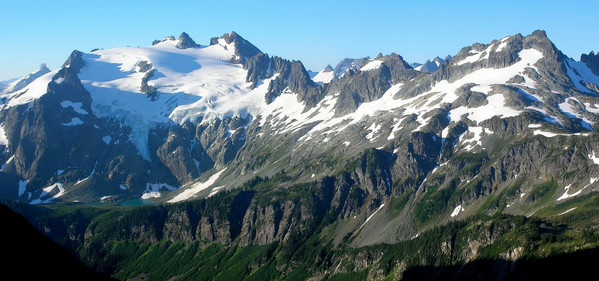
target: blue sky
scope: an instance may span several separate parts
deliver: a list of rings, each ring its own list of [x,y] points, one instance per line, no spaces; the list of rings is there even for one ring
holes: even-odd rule
[[[302,61],[308,69],[319,70],[329,64],[334,65],[345,57],[376,56],[380,51],[384,54],[399,53],[407,62],[422,62],[435,56],[454,55],[463,47],[476,42],[484,43],[518,33],[526,35],[537,29],[546,30],[549,37],[566,55],[578,59],[581,53],[599,49],[599,0],[555,1],[551,0],[489,1],[351,1],[313,1],[309,0],[297,1],[144,1],[110,0],[96,1],[80,0],[76,1],[0,0],[0,81],[24,75],[36,69],[44,61],[52,69],[59,68],[74,48],[88,53],[91,49],[127,46],[149,46],[153,40],[170,35],[178,36],[184,30],[199,44],[208,44],[209,39],[234,30],[268,54]]]

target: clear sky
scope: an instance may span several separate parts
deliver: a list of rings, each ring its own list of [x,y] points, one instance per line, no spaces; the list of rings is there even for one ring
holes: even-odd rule
[[[45,62],[51,70],[60,67],[73,49],[88,52],[92,49],[126,46],[149,46],[153,40],[186,32],[198,43],[206,45],[211,38],[234,30],[266,53],[289,59],[301,60],[309,70],[320,70],[328,64],[334,65],[345,57],[375,57],[380,51],[384,54],[399,53],[407,62],[422,62],[436,56],[454,55],[463,47],[477,42],[484,43],[518,33],[526,35],[537,29],[545,30],[556,46],[568,56],[579,59],[581,53],[587,53],[592,50],[599,51],[599,0],[578,0],[562,1],[550,0],[452,1],[448,0],[432,1],[329,0],[275,1],[178,1],[80,0],[76,1],[58,0],[0,0],[0,81],[24,75],[38,68],[40,63]]]

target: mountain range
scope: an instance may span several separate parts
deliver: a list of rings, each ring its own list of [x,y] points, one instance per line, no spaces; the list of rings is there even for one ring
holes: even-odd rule
[[[440,66],[451,58],[452,57],[448,55],[443,59],[439,57],[435,57],[435,58],[431,60],[427,60],[424,64],[414,63],[410,65],[416,70],[423,72],[433,73],[439,70]]]
[[[12,83],[0,93],[0,197],[25,205],[15,208],[31,215],[56,206],[84,206],[89,203],[159,202],[171,207],[152,208],[153,223],[146,222],[118,213],[123,232],[114,235],[102,212],[72,224],[65,235],[72,238],[66,245],[88,245],[100,237],[150,242],[182,241],[244,246],[313,241],[317,236],[335,245],[361,247],[410,241],[436,227],[493,214],[527,217],[583,216],[593,204],[599,188],[599,124],[599,54],[583,54],[579,61],[565,56],[541,30],[526,36],[519,34],[462,48],[456,55],[431,60],[416,69],[396,53],[341,61],[335,68],[328,66],[319,73],[308,72],[300,61],[268,55],[235,32],[210,39],[206,45],[198,44],[186,34],[154,41],[151,46],[97,49],[87,53],[74,50],[61,68],[51,71],[45,67]],[[403,267],[399,264],[379,265],[383,254],[375,249],[364,252],[363,263],[342,263],[343,258],[320,255],[314,259],[333,263],[344,272],[368,271],[372,278]],[[460,261],[471,261],[510,229],[490,230],[487,238],[459,246],[455,240],[440,249]],[[69,228],[63,224],[52,225],[28,216],[51,236]],[[509,246],[500,253],[515,261],[529,250]],[[310,274],[331,274],[333,264],[324,264]],[[503,224],[510,220],[503,218],[491,221],[479,220],[480,224]],[[527,223],[516,225],[526,230]],[[379,274],[373,268],[385,268]]]

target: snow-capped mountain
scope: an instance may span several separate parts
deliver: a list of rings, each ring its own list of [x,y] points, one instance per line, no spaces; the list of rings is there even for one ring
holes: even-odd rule
[[[366,57],[362,58],[355,59],[351,58],[346,58],[341,61],[335,66],[334,71],[334,78],[339,78],[343,76],[347,71],[351,70],[355,70],[359,69],[366,64],[367,61],[370,60],[370,57]]]
[[[433,73],[439,70],[440,66],[448,60],[451,59],[451,56],[448,56],[444,59],[443,59],[439,57],[435,57],[435,58],[431,60],[427,60],[424,64],[412,64],[413,68],[418,71],[430,73]]]
[[[0,93],[2,93],[6,87],[8,87],[9,84],[15,81],[20,78],[12,78],[14,79],[9,79],[4,81],[0,81]]]
[[[541,30],[527,36],[515,35],[485,44],[476,44],[464,48],[433,73],[416,71],[397,54],[342,61],[333,70],[330,66],[312,78],[301,62],[268,55],[234,32],[212,39],[205,45],[195,43],[187,34],[154,41],[153,46],[106,49],[85,53],[74,51],[62,67],[46,73],[19,89],[3,93],[0,113],[1,183],[0,196],[34,204],[64,201],[90,201],[141,198],[178,202],[189,198],[211,196],[219,191],[239,187],[256,177],[269,177],[285,173],[296,183],[335,178],[340,186],[353,186],[362,197],[384,202],[408,192],[413,202],[427,202],[427,197],[447,189],[456,194],[445,202],[442,211],[451,217],[457,216],[495,189],[510,185],[515,177],[532,174],[549,176],[562,170],[561,165],[585,170],[559,183],[569,187],[565,194],[584,193],[597,188],[592,179],[599,176],[595,154],[599,147],[592,142],[599,119],[597,55],[591,53],[576,61],[563,55]],[[567,154],[562,138],[576,139],[578,154]],[[528,177],[520,192],[526,194],[539,181],[538,177]],[[516,197],[507,199],[511,206],[525,205],[531,202]],[[558,145],[562,154],[554,154],[550,165],[541,164]],[[346,206],[347,217],[358,206]],[[463,172],[468,166],[477,173]],[[364,204],[365,212],[375,211]],[[380,239],[391,239],[385,233]],[[512,212],[525,212],[523,207]]]
[[[310,75],[311,79],[315,82],[321,84],[326,83],[330,83],[335,76],[334,69],[329,65],[327,65],[324,69],[319,72],[315,73],[313,74],[315,75]]]
[[[9,94],[7,93],[15,92],[19,91],[24,88],[38,78],[50,72],[45,63],[42,63],[39,69],[27,75],[17,79],[15,79],[9,83],[6,83],[4,87],[0,92],[0,95]]]

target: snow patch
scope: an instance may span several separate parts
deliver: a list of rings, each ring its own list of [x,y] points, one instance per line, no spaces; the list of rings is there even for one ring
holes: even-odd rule
[[[47,93],[48,84],[51,82],[53,77],[57,74],[58,70],[56,70],[45,74],[36,79],[24,88],[13,92],[0,94],[0,99],[5,99],[9,101],[5,104],[9,107],[12,107],[32,102]]]
[[[372,60],[370,61],[359,70],[363,71],[367,71],[374,70],[380,68],[383,61],[379,60]]]
[[[204,182],[199,182],[192,184],[185,190],[167,202],[170,203],[174,203],[189,199],[199,193],[199,192],[212,186],[215,182],[226,169],[226,168],[211,176],[209,179]]]
[[[593,130],[591,126],[591,125],[595,123],[591,121],[585,117],[582,113],[578,113],[573,105],[574,104],[580,104],[578,100],[576,98],[568,97],[570,98],[566,98],[564,102],[559,104],[558,106],[562,112],[566,115],[571,118],[579,118],[582,120],[581,125],[586,128],[586,129],[591,131]]]
[[[599,86],[599,77],[594,75],[592,72],[584,62],[577,62],[569,58],[565,60],[566,66],[567,74],[571,80],[578,90],[585,93],[594,93],[584,86],[580,81],[582,80]]]
[[[47,204],[52,203],[53,200],[60,197],[65,194],[65,190],[62,183],[56,183],[54,184],[49,186],[42,189],[42,193],[40,195],[38,199],[32,200],[29,204],[35,205],[36,204]],[[57,193],[53,195],[50,195],[50,197],[46,199],[42,200],[42,197],[44,197],[48,195],[57,189]]]
[[[511,108],[505,105],[505,98],[503,95],[495,94],[487,97],[488,104],[475,108],[470,108],[463,106],[451,110],[448,116],[452,120],[458,121],[463,115],[467,116],[466,118],[470,120],[475,121],[479,123],[483,121],[488,120],[495,116],[498,116],[504,118],[516,116],[520,114],[520,111]]]
[[[70,107],[71,108],[77,113],[81,114],[82,115],[87,115],[88,113],[86,110],[82,109],[82,103],[80,102],[74,102],[67,100],[60,102],[60,104],[61,106],[66,109]]]
[[[323,84],[325,83],[329,83],[333,80],[334,76],[334,71],[322,71],[320,72],[311,79],[314,81],[314,82]]]
[[[160,192],[144,192],[141,197],[141,199],[145,199],[145,200],[153,198],[159,198],[161,196]]]
[[[26,191],[27,183],[28,185],[28,180],[20,180],[19,183],[18,195],[19,197],[23,195]]]
[[[595,114],[599,114],[599,106],[596,104],[584,103],[585,109],[587,111]]]
[[[8,164],[9,163],[13,160],[14,156],[13,154],[1,167],[0,166],[0,171],[3,171]]]
[[[388,137],[387,140],[393,140],[395,137],[395,133],[400,130],[404,128],[400,126],[402,123],[405,118],[405,117],[400,119],[396,118],[393,119],[394,124],[391,129],[391,132]]]
[[[594,164],[599,165],[599,157],[596,156],[594,151],[592,151],[591,154],[588,154],[589,159],[593,161]]]
[[[104,136],[102,139],[104,143],[105,142],[107,145],[110,144],[111,140],[112,140],[111,136],[107,135],[108,136]]]
[[[373,142],[375,138],[374,135],[381,129],[382,125],[383,124],[378,124],[374,123],[368,128],[366,129],[370,131],[370,133],[366,135],[366,138],[371,142]]]
[[[360,229],[374,216],[377,212],[385,206],[384,202],[383,204],[381,204],[377,210],[366,219],[366,221],[358,228]]]
[[[507,45],[507,41],[509,38],[510,37],[506,37],[502,39],[501,38],[501,42],[500,44],[497,48],[496,50],[495,48],[495,52],[501,52]]]
[[[464,149],[468,151],[472,150],[473,148],[477,146],[477,145],[482,146],[482,140],[481,142],[482,134],[488,134],[487,129],[491,133],[493,132],[491,130],[482,127],[481,127],[472,126],[468,128],[467,132],[470,132],[470,134],[465,133],[460,136],[458,140],[462,143],[467,144],[467,145]],[[465,137],[471,135],[473,135],[473,137],[468,139]]]
[[[76,126],[80,125],[84,123],[80,118],[76,117],[72,118],[70,122],[66,123],[62,123],[62,125],[67,126]]]
[[[580,194],[586,187],[586,186],[584,187],[578,191],[572,194],[568,194],[568,192],[571,186],[571,184],[565,187],[564,186],[565,191],[563,195],[556,199],[556,201],[559,201],[564,200],[569,198],[574,197]]]
[[[468,63],[473,63],[479,61],[479,60],[488,59],[489,55],[492,45],[491,45],[486,49],[482,51],[470,50],[469,53],[470,55],[462,60],[456,63],[456,65],[462,65]],[[486,53],[485,56],[482,56],[483,53]]]
[[[532,133],[535,135],[541,135],[547,137],[566,136],[589,136],[589,134],[587,133],[577,133],[571,134],[555,133],[537,130],[536,130]]]
[[[465,209],[461,206],[463,205],[458,205],[453,211],[450,216],[453,217],[457,216],[459,213],[465,211]]]
[[[9,142],[8,141],[5,131],[3,127],[3,124],[0,124],[0,145],[2,145],[7,146]]]
[[[173,191],[179,188],[179,187],[170,186],[169,184],[163,183],[146,183],[146,188],[141,198],[142,199],[158,198],[161,197],[160,190],[161,190],[165,189],[169,191]]]
[[[576,209],[578,207],[574,207],[572,208],[567,210],[557,215],[558,216],[560,216],[568,213]]]
[[[217,186],[219,187],[214,187],[211,191],[209,195],[206,197],[211,197],[213,196],[221,190],[224,186]]]

